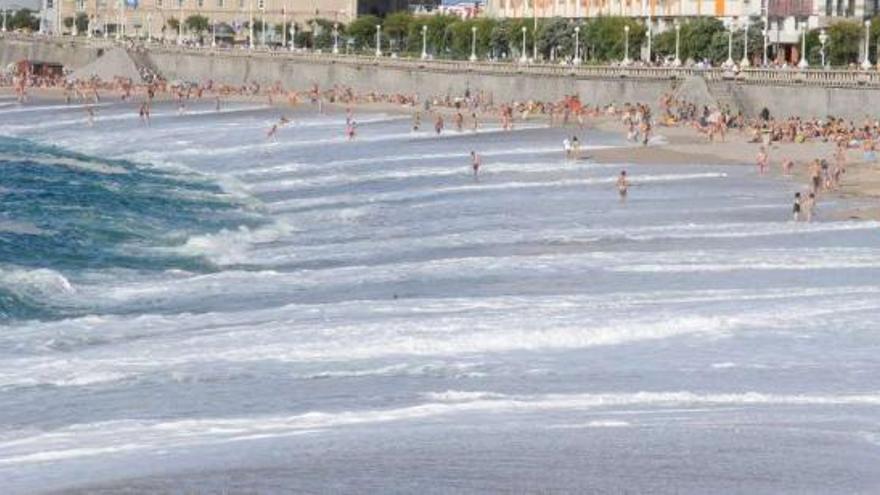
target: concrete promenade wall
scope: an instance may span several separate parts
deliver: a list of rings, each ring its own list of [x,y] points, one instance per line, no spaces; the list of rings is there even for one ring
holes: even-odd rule
[[[68,42],[56,41],[27,42],[0,38],[0,68],[5,68],[8,64],[27,59],[37,61],[61,63],[70,68],[78,68],[86,65],[96,60],[102,51],[98,48],[94,48]]]
[[[467,89],[489,93],[496,101],[555,100],[567,95],[578,94],[585,103],[596,104],[635,102],[657,103],[661,95],[675,89],[681,83],[665,78],[645,78],[573,75],[558,71],[538,75],[494,68],[468,70],[456,65],[421,67],[417,64],[378,64],[369,60],[339,62],[315,57],[229,54],[158,49],[150,51],[150,60],[166,79],[197,80],[212,79],[219,82],[238,84],[255,81],[265,85],[281,80],[286,86],[303,89],[316,83],[323,87],[341,83],[365,91],[416,93],[425,96],[461,95]],[[766,82],[755,80],[719,80],[716,73],[705,77],[710,93],[723,93],[724,101],[734,103],[748,115],[755,115],[766,106],[776,116],[822,117],[833,115],[861,121],[867,116],[880,117],[880,86],[852,87],[836,87],[819,83],[801,84],[792,81]],[[0,38],[0,62],[3,66],[25,58],[57,62],[74,69],[85,65],[99,58],[99,48],[78,43],[51,41],[32,41]],[[690,96],[686,90],[678,94],[685,99]]]
[[[324,87],[334,84],[347,85],[359,90],[369,91],[415,93],[434,96],[461,95],[468,89],[490,93],[496,101],[525,100],[555,100],[567,95],[578,94],[588,103],[602,103],[632,101],[657,101],[661,94],[672,89],[669,81],[595,80],[578,79],[571,77],[553,77],[541,78],[519,74],[504,75],[438,71],[426,69],[406,69],[388,68],[370,64],[348,65],[314,62],[305,60],[278,58],[247,58],[159,52],[150,56],[166,78],[192,80],[207,77],[220,81],[238,83],[253,81],[268,84],[278,81],[301,88],[317,83]]]

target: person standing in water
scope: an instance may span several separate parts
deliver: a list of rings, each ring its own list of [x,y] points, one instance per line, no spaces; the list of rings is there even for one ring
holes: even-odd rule
[[[417,110],[414,115],[412,130],[415,132],[419,131],[421,124],[421,113]]]
[[[471,151],[471,158],[474,181],[479,181],[478,176],[479,170],[481,166],[481,158],[475,151]]]
[[[435,131],[437,135],[441,134],[444,127],[444,122],[442,116],[443,115],[438,115],[437,119],[435,123]]]
[[[580,143],[577,136],[572,136],[571,142],[572,152],[572,158],[576,160],[580,160]]]
[[[793,220],[796,222],[800,220],[802,206],[801,201],[801,193],[797,192],[794,196],[794,200],[792,210],[793,216]]]
[[[802,208],[806,222],[811,222],[814,213],[816,202],[816,197],[814,193],[809,193],[807,199],[805,200]]]
[[[765,147],[761,146],[758,154],[756,158],[756,162],[758,169],[759,175],[764,175],[766,172],[768,161],[768,155]]]
[[[626,170],[622,170],[619,175],[616,183],[619,195],[622,201],[627,197],[629,183]]]

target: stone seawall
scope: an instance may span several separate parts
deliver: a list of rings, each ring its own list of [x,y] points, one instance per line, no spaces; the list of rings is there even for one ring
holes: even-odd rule
[[[682,84],[682,79],[575,75],[551,68],[540,74],[479,66],[405,63],[377,62],[367,59],[352,59],[341,62],[332,58],[261,54],[253,55],[171,50],[156,47],[148,54],[152,65],[168,80],[207,80],[236,84],[255,81],[266,85],[280,80],[285,86],[302,89],[316,83],[323,87],[335,84],[348,85],[362,91],[417,93],[428,96],[461,95],[468,89],[491,94],[496,101],[554,100],[576,93],[585,103],[596,104],[631,102],[656,103],[663,94],[677,90],[677,96],[703,103],[714,101],[737,107],[748,115],[755,115],[766,106],[776,116],[823,117],[833,115],[856,120],[880,117],[880,90],[875,87],[841,87],[813,83],[718,80],[717,74],[689,76],[686,84]],[[84,66],[100,58],[105,49],[80,43],[52,41],[34,41],[0,38],[0,63],[4,66],[17,60],[28,59],[59,62],[72,69]]]
[[[437,71],[425,68],[406,69],[390,68],[368,63],[348,65],[278,57],[251,58],[156,52],[151,55],[153,61],[167,78],[191,80],[207,77],[220,81],[238,83],[253,81],[268,84],[280,81],[289,86],[304,88],[316,83],[324,87],[334,84],[347,85],[362,91],[417,93],[424,95],[461,95],[467,90],[489,92],[496,101],[525,100],[556,100],[566,95],[579,94],[584,101],[595,104],[629,101],[657,101],[660,96],[671,89],[670,81],[589,80],[566,77],[537,77],[520,74],[503,75],[468,72]]]

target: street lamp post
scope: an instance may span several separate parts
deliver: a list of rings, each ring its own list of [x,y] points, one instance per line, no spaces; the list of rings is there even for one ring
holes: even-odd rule
[[[381,25],[378,24],[374,27],[376,27],[376,49],[375,53],[376,57],[380,57],[382,56],[381,45]]]
[[[423,25],[421,30],[422,32],[422,42],[423,40],[421,58],[422,60],[426,60],[428,58],[427,49],[427,44],[426,37],[428,28],[427,25]]]
[[[337,54],[339,53],[338,42],[339,32],[338,27],[338,23],[336,23],[335,22],[333,31],[334,41],[333,50],[333,54]]]
[[[801,69],[805,69],[809,67],[809,64],[807,60],[806,51],[806,39],[807,29],[806,24],[802,28],[801,53],[801,59],[797,66]]]
[[[766,67],[768,66],[768,49],[769,33],[766,23],[762,31],[762,40],[763,44],[762,61],[763,66]]]
[[[147,42],[150,43],[152,42],[152,14],[148,13],[146,16],[147,32]],[[91,32],[89,32],[89,37],[91,37]],[[91,27],[89,27],[89,31],[92,31],[91,30]]]
[[[212,41],[211,46],[215,48],[216,48],[217,44],[216,28],[217,24],[216,20],[212,20]]]
[[[7,32],[7,13],[6,9],[3,9],[2,14],[2,32]]]
[[[116,24],[115,39],[120,42],[122,33],[121,28],[122,21],[121,14],[121,6],[122,0],[117,0]]]
[[[93,16],[89,15],[87,21],[87,38],[90,39],[93,37]]]
[[[183,42],[183,18],[182,1],[178,0],[179,11],[178,28],[177,44],[182,46]]]
[[[107,19],[107,14],[106,11],[104,15],[102,18],[102,24],[103,36],[106,41],[109,37]]]
[[[469,59],[473,62],[477,60],[476,51],[476,34],[477,30],[476,26],[472,26],[471,28],[472,36],[472,51]]]
[[[522,63],[527,63],[528,59],[526,49],[526,37],[527,29],[524,25],[521,29],[522,35],[522,49],[520,61]]]
[[[740,64],[742,68],[750,67],[750,63],[748,53],[749,29],[749,21],[748,17],[744,17],[744,44],[743,57]]]
[[[253,1],[255,0],[250,0],[249,5],[249,49],[253,50],[255,46],[254,37],[254,24]]]
[[[825,48],[829,38],[825,30],[826,29],[822,29],[819,35],[819,39],[821,46],[820,54],[821,56],[821,62],[823,69],[827,68],[826,63],[826,53]]]
[[[647,48],[648,52],[647,57],[647,61],[649,65],[652,63],[652,29],[650,19],[647,28],[648,46]]]
[[[282,34],[282,48],[286,47],[288,46],[287,41],[287,34],[288,32],[286,18],[287,20],[286,9],[283,5],[282,8],[282,30],[281,28]]]
[[[728,27],[728,57],[724,64],[727,68],[731,68],[735,65],[732,55],[733,28],[733,27],[732,22]]]
[[[865,24],[865,39],[864,60],[861,65],[862,69],[867,70],[871,69],[872,65],[870,61],[869,55],[870,39],[870,33],[871,21],[866,19]]]
[[[681,66],[680,51],[680,34],[681,26],[677,23],[675,26],[676,39],[675,50],[675,58],[673,63],[675,67]]]
[[[267,44],[266,33],[265,10],[265,3],[260,9],[261,33],[261,43],[264,49]]]
[[[575,34],[575,39],[574,56],[573,63],[578,66],[581,62],[580,54],[579,39],[580,26],[575,26],[574,30]]]
[[[296,47],[296,26],[295,21],[291,23],[290,30],[290,50],[291,52],[295,51]]]
[[[631,61],[629,57],[629,52],[628,48],[629,44],[629,35],[630,29],[629,25],[624,25],[625,39],[625,51],[623,61],[623,65],[628,65]]]

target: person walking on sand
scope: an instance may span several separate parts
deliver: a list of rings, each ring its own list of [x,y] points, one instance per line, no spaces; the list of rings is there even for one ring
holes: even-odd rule
[[[627,197],[629,183],[626,170],[622,170],[619,175],[616,184],[621,201]]]
[[[474,180],[477,181],[479,180],[478,176],[481,165],[481,157],[476,152],[472,150],[470,154],[471,156],[473,175]]]

